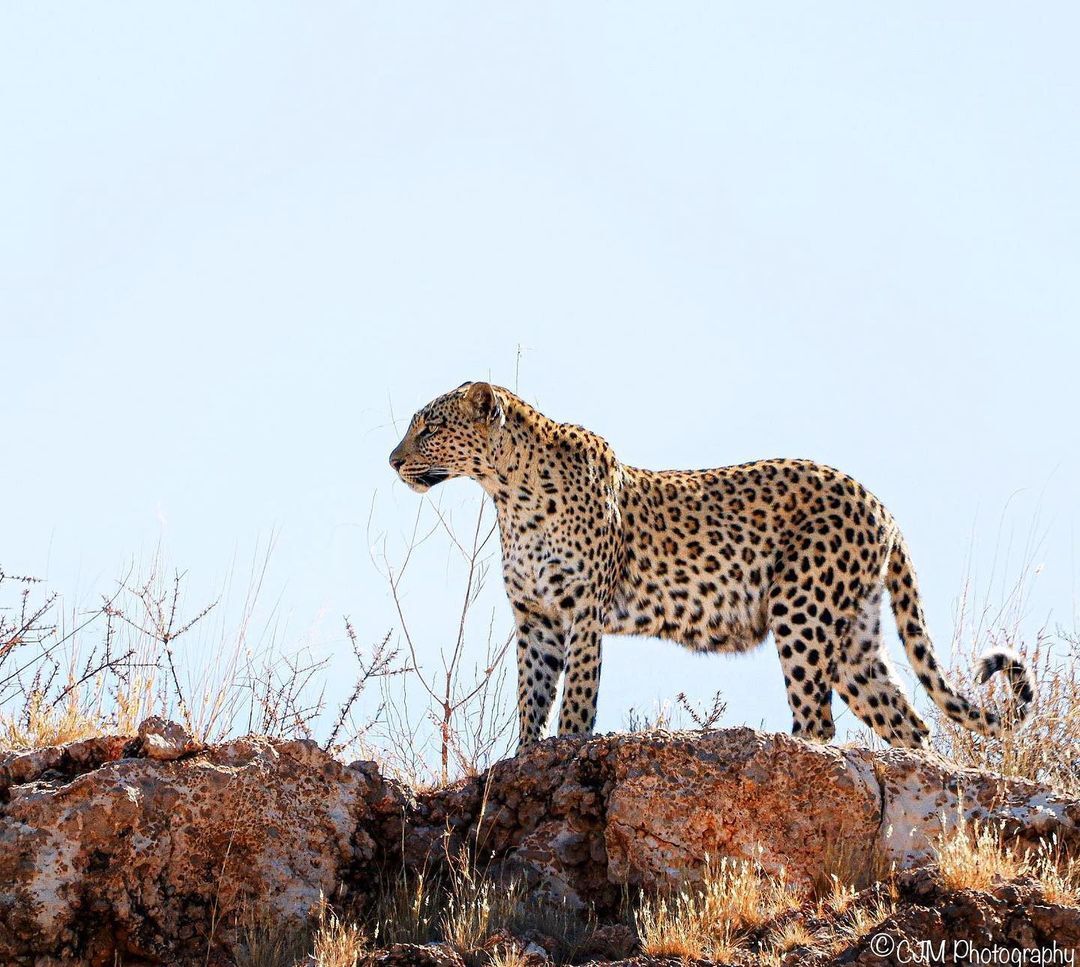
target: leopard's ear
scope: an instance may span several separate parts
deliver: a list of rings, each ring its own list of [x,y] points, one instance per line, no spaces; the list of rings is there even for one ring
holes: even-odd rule
[[[475,382],[468,385],[464,395],[465,404],[478,422],[487,422],[493,424],[501,424],[504,420],[502,404],[497,391],[492,385],[486,382]]]

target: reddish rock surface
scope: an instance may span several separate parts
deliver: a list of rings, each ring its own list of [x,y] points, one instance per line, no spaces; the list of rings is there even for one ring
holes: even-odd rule
[[[376,858],[377,844],[368,828],[377,823],[384,800],[383,783],[375,771],[347,768],[307,743],[248,737],[172,761],[121,756],[139,752],[141,741],[95,740],[88,755],[85,744],[10,758],[0,768],[7,780],[0,809],[0,963],[33,962],[34,955],[66,963],[114,964],[114,954],[166,964],[212,946],[211,935],[250,899],[273,916],[301,917],[336,887],[344,870],[362,871]],[[90,770],[74,776],[71,760],[91,765]]]
[[[408,856],[419,864],[424,848],[456,851],[468,836],[474,836],[480,852],[521,868],[546,892],[603,906],[616,902],[621,883],[653,885],[696,878],[707,856],[755,858],[774,873],[783,867],[790,881],[812,881],[832,865],[908,868],[931,859],[935,839],[962,819],[993,819],[1018,837],[1032,839],[1054,834],[1063,845],[1080,849],[1080,806],[1034,783],[958,768],[937,756],[903,750],[843,749],[748,729],[728,729],[705,733],[613,735],[589,740],[551,739],[518,758],[496,764],[485,776],[421,798],[410,816]]]
[[[233,950],[235,917],[248,902],[278,918],[304,919],[322,894],[348,897],[373,891],[379,869],[436,865],[465,847],[492,870],[522,873],[535,892],[614,911],[625,883],[657,885],[697,876],[707,855],[753,857],[796,880],[813,880],[837,861],[837,844],[846,850],[846,862],[914,867],[931,856],[934,836],[959,817],[993,817],[1029,840],[1054,833],[1065,848],[1080,848],[1080,806],[1034,784],[956,769],[942,760],[914,752],[832,748],[746,729],[671,735],[657,733],[551,740],[451,788],[415,795],[383,779],[372,762],[344,766],[309,743],[251,737],[204,748],[167,722],[147,722],[138,736],[101,738],[28,753],[0,755],[0,963],[25,964],[204,963]]]

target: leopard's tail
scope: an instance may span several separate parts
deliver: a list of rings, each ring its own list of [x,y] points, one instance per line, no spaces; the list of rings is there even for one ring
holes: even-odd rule
[[[968,728],[986,735],[998,735],[1024,721],[1029,713],[1034,694],[1034,680],[1030,666],[1016,653],[1006,648],[992,648],[980,658],[977,668],[978,682],[984,682],[996,672],[1004,671],[1014,697],[1008,710],[1002,713],[976,706],[947,681],[935,655],[932,642],[927,631],[915,574],[902,536],[897,532],[890,549],[886,579],[899,634],[913,670],[936,705],[951,719]]]

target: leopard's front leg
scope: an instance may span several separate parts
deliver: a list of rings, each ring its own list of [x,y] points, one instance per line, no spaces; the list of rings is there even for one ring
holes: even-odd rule
[[[601,662],[602,634],[602,623],[598,615],[578,613],[570,626],[566,638],[568,655],[566,665],[567,669],[559,717],[559,735],[572,734],[591,734],[595,725]]]
[[[517,629],[518,706],[519,716],[519,750],[526,748],[542,738],[554,698],[559,678],[565,665],[565,636],[561,627],[549,617],[515,605]]]

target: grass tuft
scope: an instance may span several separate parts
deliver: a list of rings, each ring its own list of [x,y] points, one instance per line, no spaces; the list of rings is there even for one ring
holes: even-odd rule
[[[782,871],[779,876],[769,876],[758,863],[724,857],[717,862],[707,858],[700,883],[687,884],[678,890],[642,901],[635,920],[643,952],[648,956],[663,957],[730,959],[739,948],[747,933],[800,904],[802,899],[799,892],[790,887]]]
[[[1077,904],[1080,900],[1080,858],[1067,855],[1054,836],[1033,845],[1022,845],[1010,841],[999,826],[977,821],[967,821],[962,818],[953,830],[943,835],[935,851],[935,858],[944,883],[951,890],[988,890],[1004,882],[1021,877],[1031,878],[1039,884],[1050,901],[1067,904]]]

